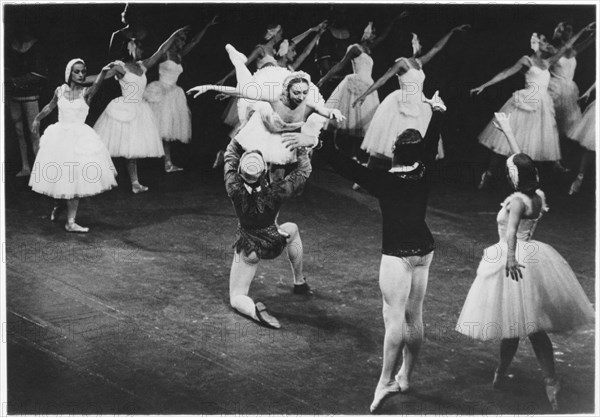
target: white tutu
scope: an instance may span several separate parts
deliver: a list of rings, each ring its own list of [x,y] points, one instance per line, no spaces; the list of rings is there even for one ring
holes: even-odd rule
[[[586,109],[580,122],[575,125],[572,130],[568,132],[568,136],[574,140],[580,143],[580,145],[591,151],[596,151],[596,101],[594,100]]]
[[[419,96],[409,96],[404,90],[400,89],[388,95],[379,106],[376,111],[367,130],[365,137],[362,143],[361,148],[372,155],[383,155],[389,158],[393,156],[392,148],[398,135],[410,128],[418,130],[423,137],[427,130],[432,114],[431,106],[421,100],[424,98],[419,94]]]
[[[380,103],[378,95],[376,91],[368,95],[360,106],[352,107],[352,103],[366,91],[374,81],[371,79],[366,79],[357,74],[348,74],[340,83],[333,92],[327,101],[326,106],[330,108],[336,108],[347,118],[341,122],[333,120],[329,121],[328,125],[350,135],[360,137],[364,136],[375,113]]]
[[[531,216],[533,204],[530,196],[517,192],[506,198],[497,217],[500,242],[485,249],[484,254],[477,271],[477,275],[467,296],[455,330],[472,338],[485,340],[523,337],[540,331],[551,332],[570,332],[592,323],[595,315],[592,306],[572,270],[564,258],[550,246],[544,243],[530,239],[542,214],[537,218],[522,218],[518,226],[515,253],[516,261],[525,267],[521,269],[522,279],[515,281],[506,275],[505,269],[508,255],[507,235],[511,201],[518,198],[523,202],[526,208],[525,214]],[[536,190],[542,201],[543,212],[547,210],[544,192]]]
[[[144,95],[154,113],[161,138],[166,141],[179,141],[183,143],[189,143],[192,135],[191,120],[191,112],[187,104],[186,96],[182,88],[176,85],[172,85],[159,81],[154,81],[147,86]]]
[[[116,171],[108,151],[94,130],[88,125],[81,123],[75,124],[59,122],[48,126],[40,140],[40,147],[36,157],[29,184],[35,192],[59,199],[67,199],[87,197],[95,195],[111,189],[117,185],[115,178]]]
[[[567,135],[582,118],[582,114],[578,102],[579,94],[579,90],[576,84],[571,80],[556,77],[552,77],[549,84],[548,91],[553,100],[558,130],[562,135]]]

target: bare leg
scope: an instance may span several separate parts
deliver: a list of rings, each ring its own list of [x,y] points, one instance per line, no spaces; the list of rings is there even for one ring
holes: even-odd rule
[[[20,102],[9,100],[10,113],[15,129],[19,146],[22,164],[22,167],[17,176],[26,176],[30,175],[31,171],[30,165],[28,159],[27,144],[25,139],[23,117],[23,113]]]
[[[140,193],[148,191],[148,187],[144,186],[139,183],[137,171],[137,159],[128,159],[127,162],[127,167],[130,178],[132,185],[132,190],[134,194]]]
[[[517,351],[519,343],[519,338],[506,338],[501,340],[500,347],[500,352],[499,363],[494,375],[492,386],[496,389],[502,389],[510,377],[506,373]]]
[[[546,393],[549,401],[552,407],[553,411],[558,411],[558,405],[557,396],[561,388],[560,381],[556,378],[555,371],[554,355],[552,343],[545,332],[542,331],[529,335],[529,338],[541,368],[544,375],[544,381],[546,388]]]
[[[298,228],[295,223],[286,223],[279,226],[284,231],[289,234],[287,249],[287,252],[293,274],[294,285],[299,285],[305,282],[303,271],[303,247]]]
[[[36,157],[39,149],[39,142],[40,138],[38,136],[34,136],[31,132],[31,127],[35,117],[39,114],[39,105],[37,100],[33,101],[28,101],[23,103],[24,116],[25,116],[26,129],[32,142],[32,148]]]
[[[89,231],[89,228],[78,225],[75,221],[76,216],[79,202],[79,199],[78,198],[67,200],[67,222],[64,228],[69,232],[74,232],[85,233]]]
[[[578,174],[576,178],[570,186],[569,195],[572,195],[576,193],[580,190],[584,176],[588,169],[595,156],[595,152],[585,149],[581,160]]]
[[[407,391],[410,387],[410,378],[418,357],[424,336],[422,314],[422,308],[428,281],[429,268],[433,257],[433,252],[421,258],[420,262],[414,266],[410,291],[406,308],[405,321],[406,319],[406,332],[405,336],[406,342],[403,349],[403,362],[401,368],[396,377],[398,383],[402,392]]]
[[[174,172],[182,171],[183,169],[179,167],[172,164],[171,155],[171,149],[170,142],[168,141],[163,140],[163,146],[165,154],[164,160],[164,164],[165,172],[169,173]]]

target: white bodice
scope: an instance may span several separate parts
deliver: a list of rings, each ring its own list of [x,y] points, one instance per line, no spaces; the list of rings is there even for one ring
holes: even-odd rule
[[[146,69],[140,62],[140,65],[143,71],[141,75],[133,74],[123,63],[122,66],[125,71],[125,75],[118,80],[121,88],[123,98],[126,103],[142,103],[143,95],[147,84]]]
[[[400,88],[405,90],[410,93],[416,97],[421,98],[421,96],[414,94],[418,92],[422,94],[423,92],[423,86],[425,78],[425,74],[422,69],[422,65],[420,70],[410,66],[409,70],[404,73],[400,75],[397,75],[399,80]],[[399,58],[397,61],[406,58]]]
[[[550,67],[550,72],[553,77],[560,78],[571,81],[574,77],[575,71],[577,65],[577,61],[575,56],[569,58],[562,56],[559,60]]]
[[[352,60],[353,73],[357,74],[364,79],[371,80],[372,74],[373,63],[373,59],[359,46],[360,51],[361,49],[361,54],[356,57]],[[352,48],[351,45],[348,49]]]
[[[498,232],[500,241],[506,241],[506,234],[509,217],[509,212],[508,208],[513,198],[520,197],[526,207],[525,215],[530,216],[533,210],[531,198],[525,194],[519,192],[515,192],[506,198],[501,204],[502,208],[498,213],[497,218]],[[532,238],[536,225],[543,215],[548,209],[545,198],[545,194],[540,190],[536,190],[536,194],[540,196],[542,200],[542,209],[539,216],[534,219],[521,218],[517,232],[517,239],[529,241]]]
[[[161,82],[171,86],[176,85],[178,79],[180,75],[183,71],[182,65],[175,62],[171,60],[167,60],[159,63],[159,79]]]
[[[73,124],[84,124],[89,111],[89,107],[82,94],[79,98],[72,100],[68,98],[66,93],[69,88],[66,84],[59,89],[59,96],[57,104],[58,108],[58,120],[60,123]]]
[[[529,68],[525,75],[526,87],[533,87],[536,91],[543,92],[547,91],[551,76],[549,69],[543,69],[537,66],[532,64]]]

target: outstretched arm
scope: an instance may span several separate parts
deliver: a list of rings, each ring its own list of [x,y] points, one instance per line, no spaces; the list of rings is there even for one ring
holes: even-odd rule
[[[495,76],[491,79],[483,84],[477,87],[470,90],[470,94],[480,94],[484,89],[501,81],[515,74],[519,71],[524,68],[528,68],[531,66],[531,62],[527,56],[523,56],[512,66],[502,71]]]
[[[594,90],[596,86],[596,82],[594,82],[594,84],[578,99],[589,99],[590,96],[592,91]]]
[[[97,75],[93,77],[95,77],[94,83],[86,91],[84,97],[85,101],[89,104],[94,96],[97,92],[105,79],[115,75],[117,73],[124,73],[122,67],[114,62],[112,62],[102,68],[101,72]]]
[[[301,54],[297,57],[293,63],[289,65],[295,71],[305,60],[312,51],[316,45],[319,41],[321,36],[325,30],[327,26],[323,26],[317,33],[308,45],[304,49]]]
[[[325,107],[325,105],[321,103],[311,102],[307,102],[307,107],[311,108],[318,114],[322,116],[327,118],[337,120],[335,121],[340,122],[346,119],[338,109]]]
[[[53,97],[49,103],[42,109],[38,115],[36,115],[32,123],[31,130],[32,134],[39,137],[39,131],[40,121],[50,114],[57,106],[59,95],[62,92],[59,86],[55,91]]]
[[[552,64],[556,62],[570,49],[571,49],[578,39],[585,33],[592,33],[595,29],[595,22],[592,22],[583,28],[576,34],[558,50],[555,54],[548,58],[548,63]]]
[[[209,27],[216,25],[218,23],[216,20],[218,16],[214,16],[212,20],[206,24],[206,26],[188,42],[186,44],[181,53],[182,57],[188,54],[199,42],[202,39]]]
[[[428,62],[439,52],[443,49],[453,34],[460,31],[466,31],[471,26],[467,24],[463,24],[454,28],[447,34],[436,43],[428,52],[428,53],[419,58],[423,66]]]
[[[248,89],[246,88],[216,85],[202,85],[191,88],[187,92],[188,95],[195,93],[193,99],[209,91],[216,91],[220,93],[235,97],[268,102],[275,102],[279,99],[279,95],[276,95],[274,86],[264,86],[269,88],[266,88],[257,89],[253,88]]]
[[[353,59],[359,56],[362,52],[359,47],[359,46],[355,44],[348,50],[341,61],[335,65],[328,71],[326,75],[321,78],[316,85],[320,87],[328,81],[332,77],[338,73]]]
[[[157,64],[162,58],[170,48],[173,43],[176,39],[180,37],[184,37],[189,30],[189,26],[186,26],[175,31],[158,49],[150,58],[145,59],[142,63],[146,68],[150,68]]]
[[[383,76],[382,76],[374,83],[358,98],[351,104],[354,108],[357,104],[362,105],[366,97],[370,94],[375,91],[383,85],[393,76],[397,74],[402,74],[409,70],[409,66],[405,59],[401,58],[395,62],[393,66],[389,68]]]
[[[371,50],[378,46],[378,45],[388,37],[394,24],[396,23],[403,18],[407,16],[408,16],[408,12],[404,11],[394,18],[392,21],[386,28],[380,36],[375,39],[371,45]]]
[[[321,27],[321,26],[325,26],[328,22],[325,20],[318,25],[309,29],[293,38],[291,41],[295,44],[297,45],[298,44],[307,37],[310,33],[317,32],[318,32]]]

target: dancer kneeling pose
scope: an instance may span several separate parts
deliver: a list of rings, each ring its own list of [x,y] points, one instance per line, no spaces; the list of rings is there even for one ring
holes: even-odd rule
[[[428,176],[436,155],[439,138],[441,113],[446,108],[436,93],[432,100],[427,101],[434,111],[424,139],[417,129],[407,129],[398,136],[393,147],[392,167],[388,172],[365,167],[335,150],[332,141],[326,141],[325,155],[332,168],[343,176],[359,185],[379,199],[383,220],[382,254],[379,277],[379,283],[383,298],[383,313],[385,328],[382,371],[370,409],[373,413],[380,405],[383,399],[391,393],[408,391],[409,380],[417,359],[423,338],[422,306],[428,280],[428,275],[434,249],[434,240],[425,220],[429,188]],[[398,373],[394,376],[400,357],[400,351],[403,356],[402,365]]]
[[[294,294],[306,294],[311,291],[305,281],[302,269],[303,248],[297,225],[293,223],[277,224],[277,218],[280,208],[284,201],[298,194],[302,189],[312,170],[307,151],[303,149],[298,150],[298,162],[294,165],[294,169],[282,179],[270,182],[267,173],[267,167],[260,151],[249,151],[244,153],[243,148],[233,139],[225,152],[225,187],[232,202],[239,221],[238,238],[234,245],[235,251],[230,274],[230,304],[237,311],[270,327],[281,328],[278,320],[270,315],[263,304],[259,302],[255,303],[248,295],[250,286],[254,277],[260,260],[277,258],[287,247],[294,280]]]
[[[513,154],[506,162],[508,178],[515,192],[505,199],[497,216],[499,242],[485,251],[490,257],[484,255],[479,265],[476,278],[468,294],[457,324],[457,331],[473,338],[482,340],[501,339],[499,364],[494,374],[493,388],[501,388],[508,380],[506,372],[518,348],[520,338],[528,336],[543,373],[547,396],[554,411],[558,410],[557,395],[561,387],[555,373],[553,346],[546,332],[570,332],[594,321],[594,311],[576,276],[564,258],[549,245],[531,239],[538,221],[547,210],[545,195],[538,187],[539,182],[537,170],[531,158],[520,151],[508,117],[502,113],[496,113],[496,123],[506,136]]]

